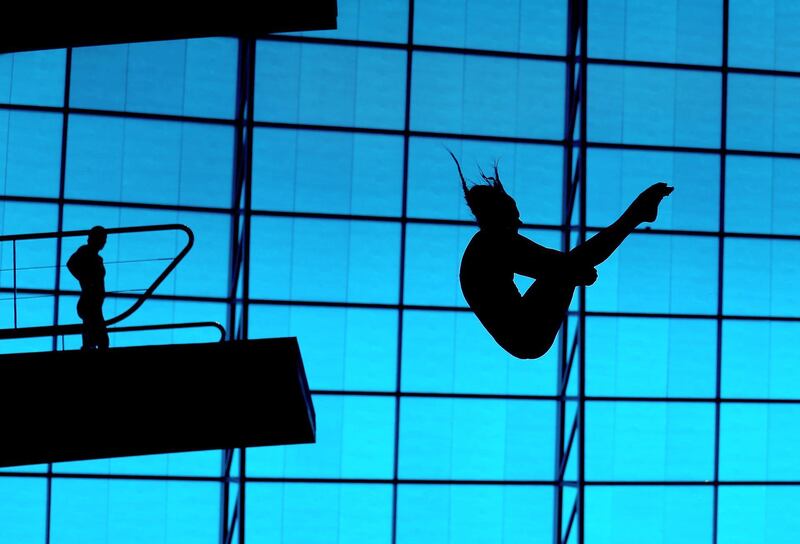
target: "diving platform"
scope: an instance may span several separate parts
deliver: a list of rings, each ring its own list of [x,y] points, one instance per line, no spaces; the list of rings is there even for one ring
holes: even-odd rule
[[[315,442],[315,414],[296,338],[272,339],[116,348],[105,351],[59,351],[5,355],[0,358],[0,428],[2,435],[1,467],[114,457]]]

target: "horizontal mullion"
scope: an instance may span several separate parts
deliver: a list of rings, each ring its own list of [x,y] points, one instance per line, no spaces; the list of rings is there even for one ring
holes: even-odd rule
[[[198,482],[213,482],[224,483],[226,479],[221,476],[190,476],[168,475],[136,474],[108,474],[86,473],[66,473],[54,471],[50,473],[44,472],[6,471],[0,472],[0,479],[5,477],[44,478],[51,477],[54,479],[80,479],[103,480],[131,480],[154,481]]]
[[[165,204],[124,201],[116,201],[70,198],[59,199],[55,197],[25,196],[16,195],[0,195],[0,201],[49,204],[59,204],[79,206],[90,206],[184,212],[234,215],[237,210],[229,208],[174,204]],[[274,210],[252,210],[249,215],[253,216],[354,221],[404,223],[412,224],[478,227],[476,221],[438,218],[406,217],[380,215]],[[633,232],[640,234],[670,235],[754,239],[800,241],[800,234],[787,234],[725,231],[727,232],[680,229],[658,229],[646,227],[637,229]],[[521,228],[529,229],[563,231],[566,227],[561,225],[536,223],[524,223]],[[587,231],[596,232],[605,228],[598,226],[586,226]],[[570,227],[574,230],[579,227]]]
[[[718,402],[722,404],[800,404],[800,396],[796,399],[781,399],[726,397],[672,397],[632,396],[628,397],[624,396],[595,396],[589,395],[584,398],[588,402],[628,402],[661,403],[704,403],[709,404]],[[566,400],[577,401],[578,397],[567,396]]]
[[[264,477],[246,476],[245,478],[231,477],[230,482],[235,483],[303,483],[336,484],[420,485],[493,486],[574,486],[576,482],[549,480],[481,480],[459,479],[455,480],[398,478],[366,478]],[[225,483],[226,478],[219,476],[190,476],[139,474],[107,474],[85,473],[39,472],[9,471],[0,473],[0,478],[46,478],[51,477],[55,480],[62,479],[157,481]],[[587,486],[639,487],[646,486],[682,486],[703,487],[726,486],[800,486],[800,480],[723,480],[715,482],[710,480],[652,480],[630,481],[608,480],[587,480],[582,483]]]
[[[694,480],[682,480],[658,481],[654,480],[640,481],[616,481],[594,480],[586,480],[583,485],[590,486],[605,486],[628,487],[655,486],[696,486],[700,487],[731,486],[800,486],[800,480],[793,481],[791,480],[760,481],[744,480],[721,480],[719,481],[707,480],[698,481]]]
[[[438,131],[422,131],[385,128],[355,127],[301,123],[294,123],[263,121],[251,121],[252,126],[264,128],[277,128],[297,130],[321,131],[436,138],[542,145],[572,145],[571,139],[543,138],[454,133]],[[0,103],[0,110],[34,111],[67,114],[85,115],[154,120],[236,126],[236,120],[177,115],[78,108]],[[594,148],[654,151],[751,156],[800,159],[800,152],[735,149],[726,149],[703,147],[588,141],[587,147]]]
[[[455,399],[505,400],[536,401],[555,401],[561,398],[556,395],[534,395],[512,394],[470,393],[448,392],[402,392],[398,393],[394,391],[363,391],[333,390],[327,389],[323,390],[311,389],[311,394],[317,396],[354,396],[377,397],[424,398]]]
[[[153,293],[147,300],[158,300],[175,301],[225,303],[240,302],[239,300],[228,297],[222,297],[191,295],[163,294]],[[57,296],[80,296],[81,291],[77,290],[62,289],[17,288],[9,287],[0,287],[0,293],[9,293],[26,294],[48,296],[52,297]],[[137,299],[141,296],[142,292],[106,292],[105,299]],[[25,297],[18,297],[18,300],[25,300]],[[11,300],[11,297],[5,297],[5,300]]]
[[[466,312],[472,311],[468,307],[432,305],[379,303],[356,302],[250,298],[249,303],[254,305],[277,306],[328,307],[363,309],[376,309],[418,311]],[[585,311],[586,317],[607,317],[689,319],[755,321],[800,322],[800,316],[727,315],[674,313],[659,313],[604,311]],[[198,302],[241,302],[240,300],[227,297],[192,295],[160,294],[152,294],[150,299]],[[34,294],[52,296],[76,296],[81,294],[78,290],[27,288],[16,288],[17,294]],[[134,299],[140,296],[136,293],[120,293],[108,292],[106,298],[121,298]],[[12,287],[1,287],[0,293],[12,293],[16,290]],[[577,315],[576,312],[568,313]]]
[[[367,484],[427,485],[450,485],[467,486],[471,485],[494,486],[555,486],[559,483],[554,480],[492,480],[480,479],[472,480],[466,479],[452,480],[430,479],[413,479],[401,478],[395,479],[387,478],[383,479],[335,478],[271,477],[262,477],[247,476],[243,479],[247,483],[329,483],[338,484],[342,483]],[[237,478],[231,478],[231,482],[242,482]]]
[[[334,45],[396,50],[418,52],[441,53],[449,54],[492,57],[561,62],[566,62],[570,58],[566,55],[481,49],[412,43],[410,46],[407,42],[395,42],[319,37],[307,36],[271,35],[258,41],[274,42],[305,43],[319,45]]]
[[[89,108],[80,108],[65,106],[51,106],[5,103],[0,103],[0,109],[7,110],[57,113],[61,114],[125,118],[164,121],[172,121],[199,124],[207,124],[233,126],[237,126],[237,120],[231,119],[173,114],[155,113]]]
[[[563,146],[567,142],[563,139],[526,137],[446,132],[438,131],[406,130],[402,129],[365,127],[353,127],[338,125],[329,125],[306,123],[290,123],[286,122],[262,121],[257,121],[252,122],[256,128],[273,128],[295,130],[356,133],[363,134],[392,135],[400,137],[418,137],[497,142]]]
[[[261,41],[304,43],[326,45],[340,45],[380,49],[407,50],[414,52],[426,52],[445,53],[457,55],[485,56],[526,60],[537,60],[561,62],[569,62],[578,59],[579,55],[534,53],[434,45],[400,42],[394,42],[303,36],[273,35]],[[738,66],[739,67],[706,64],[645,60],[619,59],[599,57],[587,57],[588,64],[638,67],[724,73],[737,73],[757,75],[791,77],[800,77],[800,71],[761,68]]]
[[[205,213],[216,214],[233,215],[236,210],[229,208],[200,206],[177,204],[165,204],[123,201],[114,201],[87,199],[67,198],[60,200],[56,197],[48,197],[12,195],[0,195],[0,201],[51,204],[58,204],[82,206],[90,206],[168,211]]]

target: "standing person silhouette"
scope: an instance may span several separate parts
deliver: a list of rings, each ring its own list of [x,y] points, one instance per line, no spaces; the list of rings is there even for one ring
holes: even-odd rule
[[[655,221],[660,201],[675,189],[664,183],[656,183],[641,193],[618,220],[582,244],[566,253],[541,246],[517,233],[522,224],[515,200],[506,193],[499,178],[497,163],[492,177],[480,172],[484,183],[468,187],[457,158],[450,152],[457,166],[467,204],[478,222],[479,230],[469,242],[461,261],[460,281],[463,294],[473,312],[499,345],[515,357],[522,359],[535,359],[544,355],[552,346],[569,306],[576,286],[593,284],[597,277],[596,266],[605,261],[640,223]],[[520,295],[513,280],[515,273],[536,279],[524,295]]]
[[[105,287],[104,283],[105,269],[102,258],[98,253],[106,245],[107,235],[106,230],[101,226],[95,226],[89,232],[87,244],[79,247],[67,262],[67,266],[72,275],[79,281],[81,288],[81,295],[77,304],[77,311],[83,322],[83,350],[97,349],[102,350],[108,349],[109,341],[102,309],[105,296]]]

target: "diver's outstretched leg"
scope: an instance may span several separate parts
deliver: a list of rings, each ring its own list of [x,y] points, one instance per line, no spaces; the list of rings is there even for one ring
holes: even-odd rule
[[[624,240],[640,223],[655,221],[660,201],[672,192],[673,188],[664,183],[656,183],[641,193],[616,222],[599,232],[590,239],[570,251],[570,259],[574,260],[577,268],[596,266],[608,259]]]

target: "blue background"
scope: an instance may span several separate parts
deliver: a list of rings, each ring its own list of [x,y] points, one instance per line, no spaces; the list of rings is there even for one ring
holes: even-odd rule
[[[278,36],[257,43],[249,337],[298,336],[317,412],[318,444],[248,450],[246,542],[547,542],[554,532],[557,348],[538,361],[518,361],[499,349],[467,308],[458,284],[459,258],[475,230],[444,145],[454,150],[471,178],[497,158],[506,189],[516,198],[530,238],[560,248],[568,2],[557,0],[422,0],[415,3],[410,33],[408,0],[339,0],[339,30]],[[668,233],[637,232],[599,270],[599,281],[587,291],[586,394],[597,397],[586,404],[586,543],[712,543],[741,544],[797,542],[800,534],[795,505],[800,497],[798,363],[800,243],[800,7],[791,0],[589,0],[587,223],[593,228],[610,224],[642,189],[661,179],[677,186],[652,227]],[[68,81],[65,50],[0,55],[0,233],[57,231],[62,154],[65,160],[63,229],[182,222],[195,230],[196,247],[129,324],[227,319],[238,41],[213,38],[73,49]],[[219,541],[221,452],[196,453],[56,464],[0,470],[0,543],[209,543]],[[179,235],[153,233],[112,237],[103,252],[112,293],[144,290],[182,245]],[[55,263],[55,241],[22,242],[16,247],[19,286],[52,291],[56,270],[82,241],[67,238],[61,262]],[[75,295],[56,298],[44,291],[18,300],[19,326],[75,322]],[[112,338],[112,345],[213,341],[212,332],[156,331]],[[0,344],[0,352],[52,349],[50,338]],[[0,287],[12,285],[12,249],[1,243]],[[0,296],[0,327],[13,327],[13,300]],[[131,301],[111,296],[106,315],[120,313]],[[67,337],[64,347],[79,348],[80,338]],[[728,50],[722,51],[726,5]],[[79,287],[65,274],[62,289]],[[732,71],[723,77],[724,54]]]

